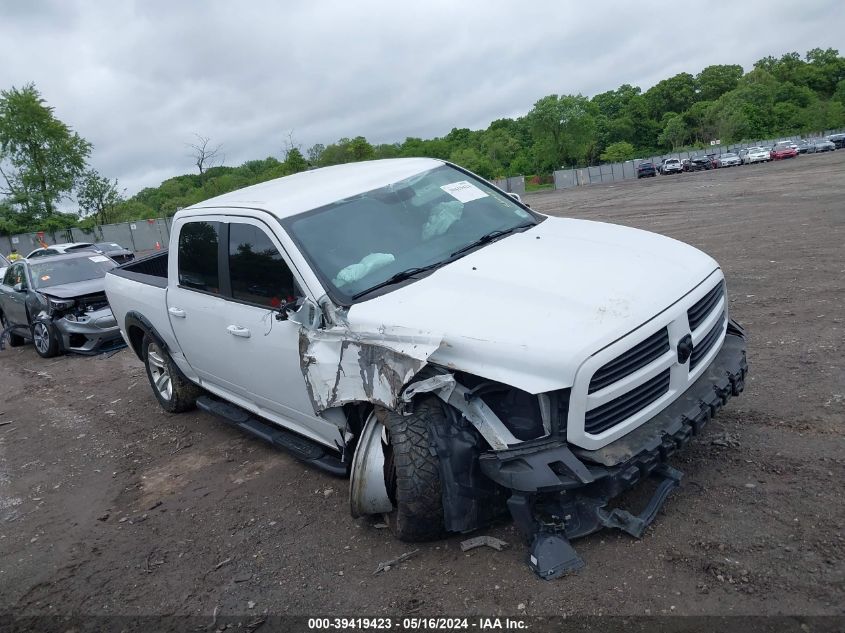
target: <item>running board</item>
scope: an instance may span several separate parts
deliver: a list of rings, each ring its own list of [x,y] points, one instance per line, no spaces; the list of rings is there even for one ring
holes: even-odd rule
[[[207,396],[200,396],[196,403],[198,408],[221,418],[227,423],[289,453],[295,457],[335,476],[346,477],[348,473],[347,466],[337,457],[327,452],[320,444],[257,418],[245,410],[233,404]]]

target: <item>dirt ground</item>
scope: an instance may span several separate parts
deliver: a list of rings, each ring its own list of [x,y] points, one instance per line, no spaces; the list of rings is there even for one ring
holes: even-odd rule
[[[0,612],[44,613],[214,615],[278,613],[303,615],[770,614],[841,615],[845,612],[845,455],[843,440],[845,406],[845,151],[781,162],[531,195],[526,200],[542,212],[618,223],[656,231],[693,244],[720,260],[728,280],[731,314],[749,330],[750,378],[746,388],[672,464],[686,472],[683,482],[641,541],[609,530],[574,542],[588,565],[575,575],[547,583],[535,577],[524,564],[526,550],[508,521],[484,532],[511,542],[511,549],[459,551],[460,536],[420,546],[417,555],[384,573],[373,575],[377,565],[412,549],[369,521],[350,518],[346,482],[320,473],[200,412],[169,416],[157,406],[140,362],[126,349],[110,357],[39,359],[30,345],[0,353]]]

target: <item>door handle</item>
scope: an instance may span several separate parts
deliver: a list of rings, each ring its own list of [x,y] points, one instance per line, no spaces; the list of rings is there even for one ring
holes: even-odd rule
[[[177,318],[186,318],[186,312],[180,308],[174,307],[169,307],[168,310],[169,314]]]
[[[227,332],[235,336],[246,338],[250,338],[251,334],[250,329],[234,325],[230,325],[226,328]]]

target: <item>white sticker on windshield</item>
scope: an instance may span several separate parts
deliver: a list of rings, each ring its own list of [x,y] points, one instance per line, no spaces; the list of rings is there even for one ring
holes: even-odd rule
[[[99,263],[102,262],[106,262],[110,259],[108,257],[100,255],[96,256],[88,257],[91,261]]]
[[[461,202],[464,203],[489,196],[487,194],[471,183],[467,181],[461,181],[452,183],[439,187],[445,192],[449,194]]]

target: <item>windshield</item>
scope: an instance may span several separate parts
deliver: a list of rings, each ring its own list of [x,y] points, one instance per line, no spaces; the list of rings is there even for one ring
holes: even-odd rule
[[[118,244],[114,243],[97,243],[93,245],[98,249],[105,252],[111,252],[120,250],[124,250],[123,247]]]
[[[347,305],[368,291],[401,273],[424,267],[435,267],[462,256],[461,250],[494,232],[520,230],[535,225],[540,219],[520,206],[511,198],[496,191],[482,182],[447,164],[395,183],[286,219],[284,225],[332,297],[339,303]]]
[[[100,255],[57,260],[50,258],[46,258],[40,263],[31,265],[31,270],[33,282],[36,289],[100,278],[104,277],[107,271],[115,267],[115,263],[107,257]]]

